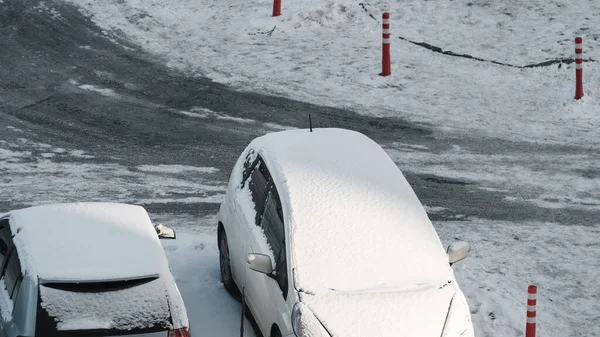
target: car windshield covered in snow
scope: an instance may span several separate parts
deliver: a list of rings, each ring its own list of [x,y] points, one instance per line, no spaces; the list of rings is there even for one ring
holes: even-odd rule
[[[103,336],[129,334],[138,334],[169,330],[172,326],[172,322],[165,285],[162,279],[156,275],[136,279],[109,281],[76,283],[62,282],[40,283],[36,325],[36,336],[46,337],[77,336]]]

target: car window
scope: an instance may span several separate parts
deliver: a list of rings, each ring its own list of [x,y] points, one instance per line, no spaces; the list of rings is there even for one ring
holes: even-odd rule
[[[256,216],[255,223],[258,225],[260,222],[260,217],[262,213],[265,200],[267,192],[267,188],[269,183],[271,179],[271,175],[260,157],[251,174],[249,186],[251,191],[252,198],[255,208],[256,212]]]
[[[256,152],[252,149],[251,149],[245,159],[243,166],[242,183],[242,187],[244,186],[252,171],[254,167],[257,163],[259,158],[257,157]]]
[[[12,236],[8,220],[2,220],[0,223],[0,269],[4,264],[5,260],[12,241]]]
[[[154,332],[163,332],[162,336],[166,337],[169,329],[173,324],[173,319],[169,307],[169,297],[165,289],[165,280],[155,276],[132,280],[123,280],[75,283],[63,282],[52,282],[39,285],[35,337],[120,336],[141,334],[155,336]],[[86,317],[98,318],[86,321]]]
[[[14,299],[18,293],[22,279],[21,268],[19,259],[18,254],[14,247],[9,254],[8,261],[7,265],[3,272],[2,279],[4,280],[6,288],[11,299]]]
[[[263,214],[261,218],[261,226],[264,232],[268,242],[272,249],[275,260],[275,276],[284,297],[287,298],[288,284],[286,250],[283,213],[279,196],[274,184],[271,184],[271,188],[266,200]]]

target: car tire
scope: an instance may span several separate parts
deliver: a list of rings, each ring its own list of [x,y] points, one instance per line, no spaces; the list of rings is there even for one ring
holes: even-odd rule
[[[220,226],[219,231],[218,240],[219,256],[221,280],[225,288],[234,298],[239,299],[240,297],[240,293],[238,288],[233,278],[230,261],[230,257],[227,236],[224,230]]]
[[[281,333],[277,327],[274,327],[272,333],[271,332],[271,337],[282,337]]]

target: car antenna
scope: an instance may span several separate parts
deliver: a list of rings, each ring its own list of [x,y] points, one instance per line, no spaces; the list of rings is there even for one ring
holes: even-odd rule
[[[309,112],[309,122],[310,132],[313,132],[312,127],[312,122],[311,115]]]

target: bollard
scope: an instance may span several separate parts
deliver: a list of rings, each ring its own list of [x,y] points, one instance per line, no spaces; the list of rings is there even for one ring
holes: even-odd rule
[[[575,52],[576,74],[576,88],[575,99],[578,100],[584,96],[583,86],[582,73],[582,37],[575,37]]]
[[[383,30],[382,61],[382,71],[381,76],[387,76],[391,75],[391,70],[390,47],[390,14],[386,12],[383,15],[383,24],[382,26]]]
[[[273,7],[273,15],[274,17],[282,15],[281,14],[281,0],[274,0]]]
[[[526,337],[536,337],[536,305],[537,287],[531,284],[528,288],[527,312],[526,327]]]

